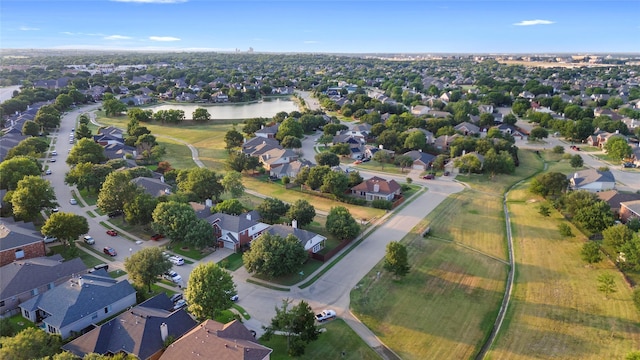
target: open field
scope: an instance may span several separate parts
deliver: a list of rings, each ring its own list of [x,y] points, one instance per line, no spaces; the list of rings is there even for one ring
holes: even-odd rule
[[[488,359],[534,359],[549,358],[572,359],[622,359],[630,350],[638,349],[640,342],[640,317],[631,300],[631,290],[622,279],[622,275],[607,261],[589,267],[580,258],[580,250],[586,238],[574,228],[575,238],[561,238],[556,225],[565,220],[555,211],[548,218],[537,214],[539,204],[527,191],[526,182],[513,192],[508,204],[514,231],[514,244],[517,273],[512,300],[503,326],[492,349],[488,354]],[[608,300],[598,289],[597,276],[605,272],[615,275],[617,290]],[[529,201],[521,200],[530,197]]]
[[[417,231],[427,225],[426,219],[401,241],[407,246],[411,269],[408,275],[400,280],[394,280],[391,274],[383,271],[381,262],[369,273],[351,293],[351,305],[354,312],[382,341],[404,359],[460,359],[471,358],[476,354],[490,330],[503,295],[508,266],[499,261],[448,242],[430,238],[422,238]],[[444,207],[461,200],[456,199],[442,203]],[[383,272],[382,278],[376,280],[377,270]],[[436,209],[437,217],[447,217]]]
[[[380,359],[379,355],[372,349],[341,319],[337,319],[326,323],[321,326],[327,330],[320,334],[318,340],[311,343],[306,347],[304,355],[295,359],[346,359],[359,360]],[[292,359],[287,354],[287,344],[286,337],[282,336],[275,336],[268,341],[260,340],[260,343],[273,349],[271,356],[271,360],[279,360]]]

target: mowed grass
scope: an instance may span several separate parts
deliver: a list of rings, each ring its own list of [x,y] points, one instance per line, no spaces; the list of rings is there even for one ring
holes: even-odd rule
[[[305,349],[304,355],[299,357],[292,357],[296,359],[334,359],[359,360],[380,359],[380,356],[372,349],[341,319],[336,319],[320,326],[327,330],[320,334],[318,339],[310,343]],[[287,341],[285,336],[273,336],[269,341],[261,340],[259,342],[264,345],[273,349],[271,356],[271,360],[283,360],[292,358],[287,353]]]
[[[623,359],[628,352],[638,349],[640,342],[640,315],[631,301],[632,290],[628,287],[612,263],[606,260],[597,265],[589,266],[580,258],[580,251],[586,239],[574,227],[572,232],[578,236],[571,238],[562,238],[557,229],[558,224],[565,220],[554,210],[549,218],[538,214],[539,202],[519,200],[534,197],[527,193],[528,182],[512,192],[517,201],[510,201],[508,205],[515,235],[514,244],[517,274],[512,299],[506,319],[492,350],[488,354],[487,359]],[[603,273],[612,273],[615,277],[617,292],[607,298],[599,291],[597,277]]]
[[[488,335],[502,299],[508,267],[504,263],[448,242],[422,237],[415,231],[407,235],[402,241],[407,247],[411,269],[407,276],[396,281],[391,274],[384,271],[380,262],[351,293],[351,310],[389,347],[403,359],[468,359],[475,355]],[[380,270],[383,275],[376,281],[376,274]],[[425,226],[426,222],[416,227]]]

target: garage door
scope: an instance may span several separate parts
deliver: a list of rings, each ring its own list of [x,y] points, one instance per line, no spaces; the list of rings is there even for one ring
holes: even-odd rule
[[[413,164],[412,169],[417,170],[425,170],[425,167],[422,165],[414,165]]]

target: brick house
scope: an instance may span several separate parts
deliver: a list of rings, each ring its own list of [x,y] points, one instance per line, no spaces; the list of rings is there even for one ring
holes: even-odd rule
[[[230,215],[222,213],[216,213],[205,219],[212,225],[214,234],[218,240],[218,246],[238,251],[242,246],[248,245],[253,240],[262,234],[270,225],[259,222],[259,215],[255,210],[238,216]]]
[[[41,234],[36,229],[33,223],[16,222],[9,218],[3,218],[0,222],[0,266],[4,266],[18,260],[22,260],[46,256],[45,245]]]
[[[401,191],[401,186],[394,180],[386,181],[388,180],[375,176],[351,188],[351,193],[356,196],[363,198],[369,201],[382,199],[383,200],[393,201],[396,195],[400,195]]]
[[[640,200],[631,201],[620,203],[620,217],[622,221],[626,223],[628,221],[633,218],[640,219]]]

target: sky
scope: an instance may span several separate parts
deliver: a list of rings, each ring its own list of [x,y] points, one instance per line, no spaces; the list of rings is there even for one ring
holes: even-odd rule
[[[347,0],[341,1],[307,0],[57,0],[0,0],[0,49],[70,49],[192,51],[246,51],[251,47],[257,52],[372,53],[640,53],[640,0],[412,0]]]

